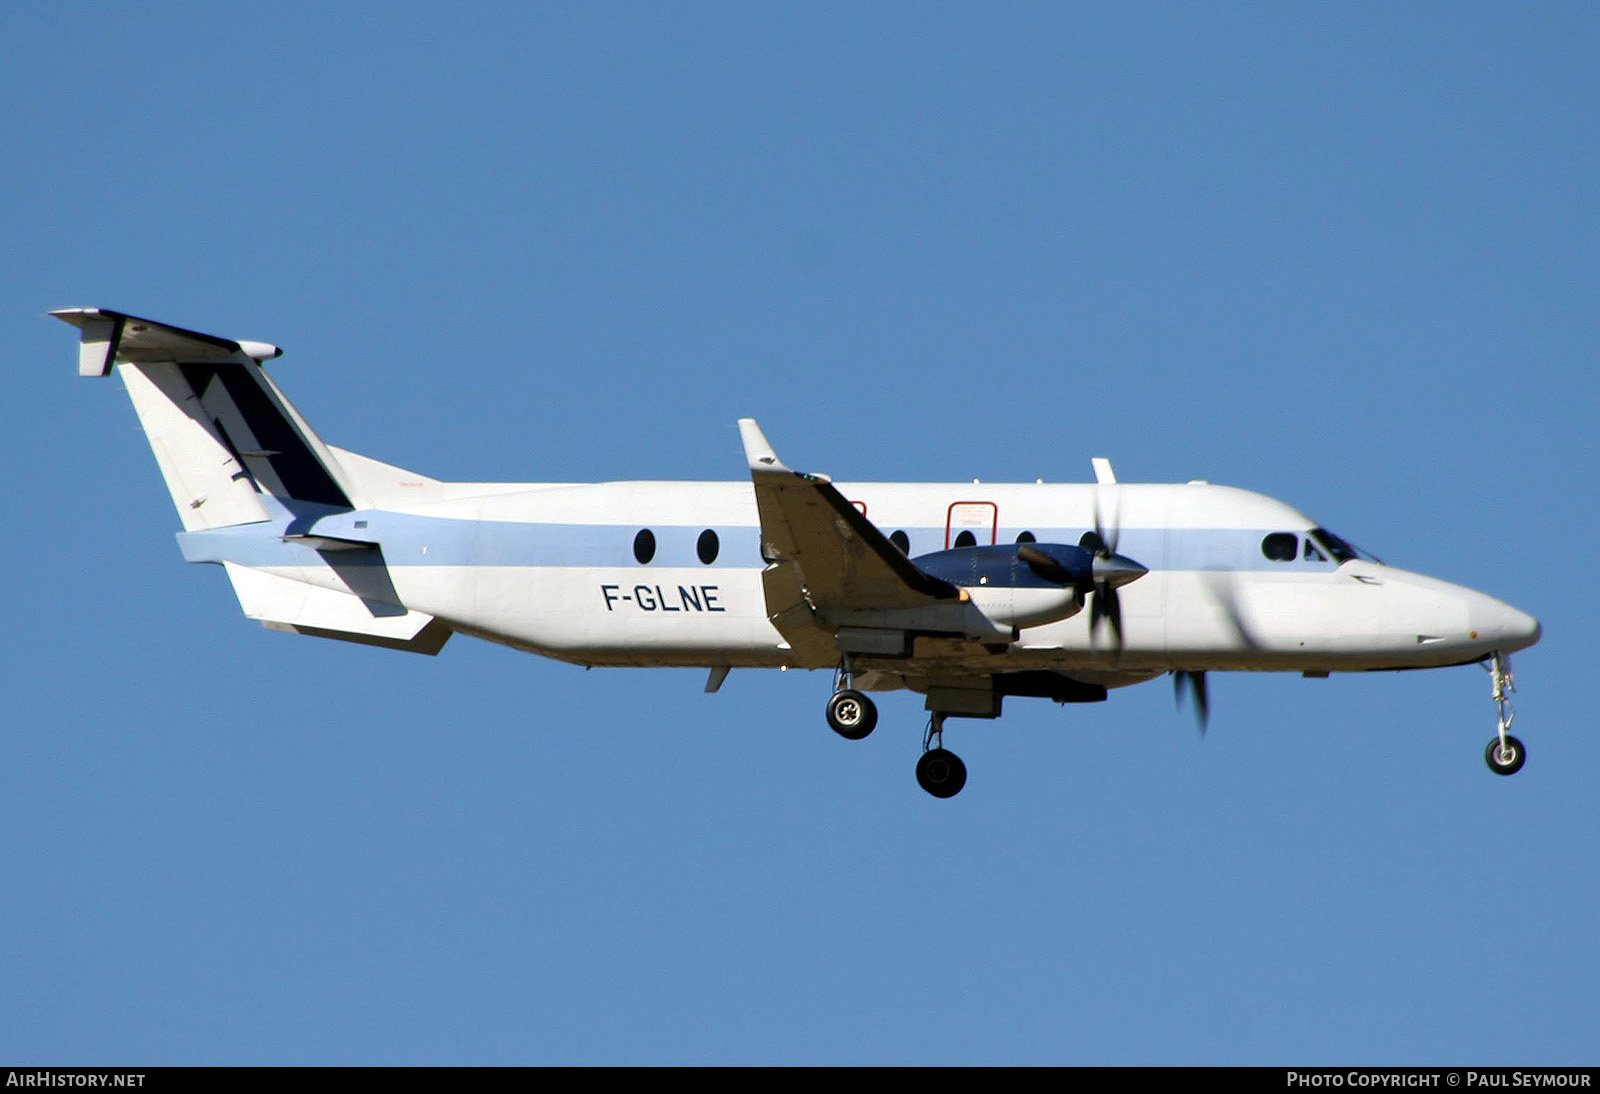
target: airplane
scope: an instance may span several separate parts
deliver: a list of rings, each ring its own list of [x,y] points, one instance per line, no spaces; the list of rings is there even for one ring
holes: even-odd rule
[[[1540,640],[1535,618],[1480,592],[1385,565],[1285,504],[1254,492],[1197,481],[1178,484],[1119,484],[1108,460],[1094,458],[1094,484],[844,483],[787,468],[753,418],[738,421],[750,478],[740,482],[446,483],[324,443],[290,404],[262,366],[283,352],[271,344],[213,336],[111,310],[74,307],[49,313],[80,330],[79,374],[121,376],[182,522],[179,545],[186,561],[222,565],[245,614],[271,629],[432,655],[456,632],[580,665],[708,668],[705,692],[717,692],[732,668],[831,670],[825,721],[839,736],[856,741],[872,733],[879,715],[869,692],[904,689],[923,694],[929,716],[915,772],[920,787],[939,799],[955,796],[967,782],[966,766],[943,742],[948,718],[996,719],[1010,696],[1078,703],[1105,701],[1110,690],[1170,674],[1179,698],[1192,698],[1203,733],[1209,716],[1209,671],[1354,672],[1485,664],[1499,724],[1484,753],[1491,772],[1511,776],[1524,766],[1527,750],[1512,734],[1510,655]]]

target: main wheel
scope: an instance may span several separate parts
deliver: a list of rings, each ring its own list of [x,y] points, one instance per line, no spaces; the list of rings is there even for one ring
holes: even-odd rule
[[[1526,749],[1517,737],[1507,735],[1505,739],[1506,750],[1502,752],[1498,735],[1489,742],[1485,752],[1485,760],[1490,770],[1499,775],[1506,776],[1513,775],[1522,769],[1526,759]]]
[[[966,782],[967,774],[964,763],[953,753],[942,748],[936,748],[923,753],[916,765],[916,776],[919,784],[925,791],[938,798],[949,798],[960,792]]]
[[[852,740],[862,740],[874,730],[877,720],[877,712],[874,704],[870,698],[858,691],[847,689],[834,693],[827,702],[826,715],[829,726],[842,737]]]

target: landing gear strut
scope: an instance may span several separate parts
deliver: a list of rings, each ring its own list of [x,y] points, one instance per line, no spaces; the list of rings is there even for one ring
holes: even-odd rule
[[[964,787],[967,776],[965,765],[958,756],[942,747],[943,714],[936,712],[931,715],[924,741],[924,751],[916,766],[916,776],[919,784],[926,792],[941,799],[953,797]]]
[[[847,654],[836,675],[835,688],[826,705],[826,716],[829,726],[842,737],[851,740],[862,740],[873,731],[877,722],[877,713],[875,705],[869,697],[853,688],[853,664]]]
[[[1520,740],[1507,732],[1516,718],[1508,697],[1515,689],[1509,658],[1497,652],[1491,656],[1489,668],[1492,679],[1492,696],[1497,708],[1498,735],[1489,742],[1485,752],[1485,759],[1490,770],[1498,775],[1509,776],[1521,771],[1526,759],[1526,749]]]

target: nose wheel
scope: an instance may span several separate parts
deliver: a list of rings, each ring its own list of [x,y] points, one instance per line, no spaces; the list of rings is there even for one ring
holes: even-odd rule
[[[1492,738],[1485,750],[1485,759],[1490,770],[1498,775],[1509,776],[1521,770],[1526,760],[1526,751],[1519,739],[1507,734],[1503,739],[1499,736]]]

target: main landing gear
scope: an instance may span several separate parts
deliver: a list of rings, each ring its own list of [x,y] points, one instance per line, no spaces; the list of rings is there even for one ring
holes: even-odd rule
[[[1485,749],[1485,760],[1490,770],[1498,775],[1509,776],[1521,771],[1526,759],[1526,749],[1520,740],[1507,732],[1516,718],[1508,697],[1515,689],[1509,658],[1497,652],[1491,657],[1489,668],[1492,679],[1492,697],[1497,709],[1498,732]]]
[[[847,656],[836,673],[835,688],[826,705],[826,716],[829,726],[842,737],[851,740],[861,740],[868,736],[877,724],[877,713],[875,705],[869,697],[853,688],[853,663]]]
[[[919,784],[926,792],[940,799],[953,797],[964,787],[967,776],[965,765],[958,756],[942,747],[942,730],[945,714],[936,712],[931,715],[924,739],[924,751],[916,766],[916,776]]]
[[[877,708],[868,696],[853,687],[854,675],[852,660],[847,656],[836,673],[834,690],[827,702],[825,710],[828,725],[840,736],[850,740],[861,740],[868,736],[877,724]],[[942,747],[942,731],[945,713],[932,713],[924,738],[922,754],[916,765],[916,779],[923,789],[937,798],[951,798],[964,787],[967,776],[965,765],[958,756]]]
[[[877,716],[875,704],[863,693],[850,689],[843,689],[835,692],[827,702],[826,715],[829,726],[842,737],[851,740],[865,739],[876,726]]]

